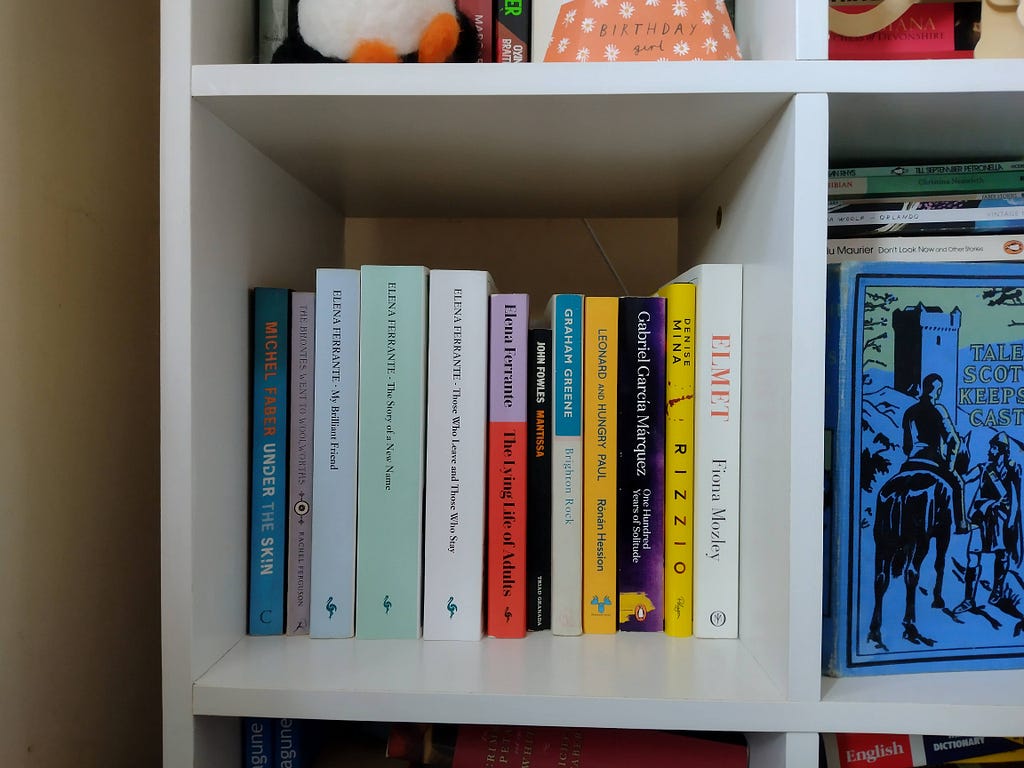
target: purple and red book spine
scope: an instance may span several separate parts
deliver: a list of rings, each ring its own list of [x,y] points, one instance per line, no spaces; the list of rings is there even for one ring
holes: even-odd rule
[[[490,303],[488,465],[487,610],[486,614],[487,634],[501,638],[517,638],[526,636],[526,586],[527,422],[527,333],[529,314],[529,298],[527,294],[494,294]]]
[[[664,554],[665,474],[664,463],[665,415],[665,299],[661,297],[621,297],[619,301],[618,458],[617,533],[619,629],[627,631],[662,631],[664,627]]]

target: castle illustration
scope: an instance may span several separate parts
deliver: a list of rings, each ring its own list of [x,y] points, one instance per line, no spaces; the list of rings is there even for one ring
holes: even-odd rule
[[[957,307],[947,313],[936,307],[927,307],[920,302],[915,306],[892,311],[891,320],[894,335],[893,352],[894,389],[917,398],[924,377],[931,373],[938,373],[943,379],[943,390],[938,402],[944,406],[955,422],[958,399],[959,379],[959,334],[961,323],[961,310]]]

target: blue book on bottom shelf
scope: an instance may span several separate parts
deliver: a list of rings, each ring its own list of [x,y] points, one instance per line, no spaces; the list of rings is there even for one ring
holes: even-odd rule
[[[243,729],[243,768],[274,768],[277,750],[276,740],[277,736],[277,720],[270,718],[247,717],[242,719]]]
[[[308,762],[305,744],[305,721],[288,718],[272,718],[246,717],[242,719],[243,737],[243,768],[303,768]]]
[[[872,263],[831,264],[828,275],[826,351],[826,434],[824,671],[834,676],[1024,667],[1024,575],[1022,571],[1021,477],[1024,458],[1024,265],[1005,263]]]

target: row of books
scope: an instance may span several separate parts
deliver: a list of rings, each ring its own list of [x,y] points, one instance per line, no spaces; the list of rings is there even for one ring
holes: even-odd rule
[[[826,412],[824,672],[835,676],[1024,667],[1024,525],[1021,518],[1021,463],[1024,438],[1024,264],[1024,160],[833,169],[830,174],[826,352]],[[846,226],[859,228],[855,237],[841,237]]]
[[[258,287],[253,293],[251,556],[249,582],[249,634],[308,633],[314,637],[394,637],[475,640],[482,636],[517,637],[545,628],[562,635],[663,630],[675,636],[730,637],[737,636],[742,268],[737,265],[699,265],[661,288],[657,296],[609,297],[557,294],[548,302],[541,327],[529,328],[529,295],[497,293],[487,271],[370,265],[360,269],[318,269],[315,293]]]
[[[678,766],[682,768],[740,768],[748,763],[748,748],[742,738],[726,733],[707,734],[643,729],[576,728],[556,726],[396,723],[338,723],[277,718],[249,718],[243,718],[243,768],[326,768],[355,764],[397,768],[431,766],[438,768],[483,768],[496,764],[537,768],[570,764],[591,768],[617,767],[629,764]],[[945,766],[1018,765],[1024,762],[1024,738],[902,734],[821,733],[822,768],[919,768]]]
[[[338,723],[266,718],[243,718],[243,768],[331,768],[354,765],[383,768],[483,768],[501,764],[514,768],[553,768],[570,765],[582,768],[616,768],[627,765],[669,765],[684,768],[745,768],[749,751],[743,738],[735,735],[637,729],[586,728],[550,726],[396,723]]]
[[[874,768],[920,768],[929,766],[1020,765],[1024,760],[1024,739],[1017,737],[1010,738],[932,735],[845,733],[826,733],[821,736],[825,759],[823,768],[858,768],[865,765]]]
[[[396,724],[392,728],[387,741],[387,757],[405,761],[412,766],[435,766],[439,768],[485,768],[499,764],[515,768],[559,768],[570,765],[582,768],[617,768],[628,765],[655,766],[676,766],[680,768],[745,768],[748,763],[748,748],[742,737],[725,734],[703,734],[647,729],[586,728],[557,726]]]
[[[246,768],[305,768],[311,764],[306,737],[306,725],[304,721],[288,718],[276,718],[248,717],[242,719],[242,765]]]

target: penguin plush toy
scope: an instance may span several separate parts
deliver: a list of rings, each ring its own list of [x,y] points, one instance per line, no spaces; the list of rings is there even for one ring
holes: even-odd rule
[[[273,63],[349,62],[353,63],[442,62],[475,62],[478,58],[480,46],[476,30],[468,17],[457,9],[454,0],[289,0],[288,35],[273,54]]]

